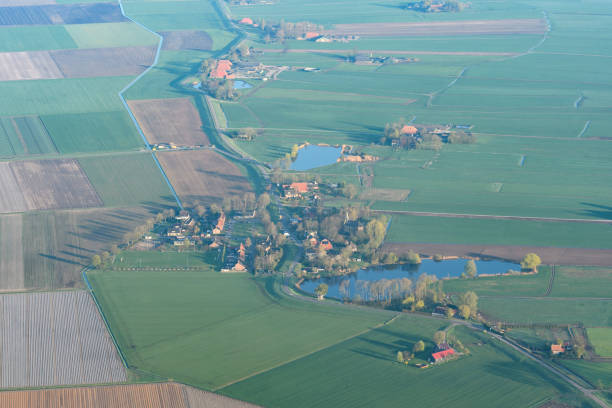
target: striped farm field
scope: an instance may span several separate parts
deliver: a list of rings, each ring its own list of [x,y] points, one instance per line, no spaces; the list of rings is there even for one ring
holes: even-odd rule
[[[70,388],[27,391],[14,391],[0,392],[0,406],[15,408],[45,407],[52,408],[97,408],[102,407],[125,408],[253,408],[257,406],[237,400],[174,383],[160,383],[156,384],[122,385]]]
[[[47,130],[38,116],[26,116],[24,117],[0,117],[0,156],[19,156],[33,154],[38,154],[57,153],[57,150]]]
[[[1,329],[2,342],[0,383],[2,388],[31,387],[77,384],[90,384],[126,381],[126,373],[100,315],[89,293],[80,291],[46,292],[4,295],[0,296],[2,322]]]

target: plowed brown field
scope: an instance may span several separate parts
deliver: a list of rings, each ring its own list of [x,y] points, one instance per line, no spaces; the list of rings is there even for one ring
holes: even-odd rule
[[[174,143],[178,145],[186,146],[209,145],[209,141],[207,136],[202,130],[202,123],[198,111],[192,103],[189,98],[177,98],[173,99],[134,100],[127,102],[137,119],[148,141],[153,144],[160,143]]]
[[[257,406],[240,401],[173,383],[164,383],[160,384],[152,384],[96,387],[53,389],[45,390],[0,392],[0,407],[27,408],[33,407],[42,408],[98,408],[102,407],[123,408],[248,408]]]
[[[183,203],[190,206],[200,203],[220,202],[226,197],[240,196],[247,192],[254,191],[247,177],[241,172],[239,167],[216,152],[209,150],[195,150],[193,151],[179,151],[159,152],[157,156],[170,181]]]

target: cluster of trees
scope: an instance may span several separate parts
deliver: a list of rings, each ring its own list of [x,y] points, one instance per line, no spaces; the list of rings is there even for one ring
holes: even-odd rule
[[[464,267],[464,271],[461,276],[461,278],[475,278],[477,275],[477,267],[475,261],[470,259],[466,263]]]
[[[422,340],[418,340],[420,341],[415,342],[413,346],[411,351],[398,351],[396,358],[397,362],[402,363],[408,363],[415,355],[417,353],[423,352],[425,349],[425,342]]]
[[[442,138],[436,134],[422,130],[417,134],[403,134],[402,130],[406,124],[404,121],[400,121],[386,124],[382,135],[379,140],[380,145],[388,145],[393,144],[400,148],[405,149],[440,150],[443,146],[444,142]],[[470,133],[459,131],[450,132],[445,143],[454,144],[471,144],[476,142],[476,137]]]
[[[293,23],[282,20],[278,23],[269,23],[262,19],[258,21],[258,26],[261,31],[262,37],[265,43],[274,42],[283,42],[287,39],[293,39],[301,37],[309,32],[315,32],[320,33],[325,28],[320,25],[306,21]]]
[[[415,284],[412,293],[404,298],[401,303],[403,308],[408,308],[412,311],[416,311],[432,307],[443,300],[446,296],[442,289],[442,283],[433,275],[429,275],[425,273],[420,275]]]
[[[354,294],[354,301],[373,302],[386,305],[390,304],[392,300],[403,298],[412,293],[412,281],[407,278],[399,278],[395,279],[382,279],[377,281],[355,280],[355,289],[357,293]],[[339,286],[339,292],[344,299],[351,299],[351,293],[350,280],[346,279]]]
[[[459,314],[463,319],[476,318],[478,310],[478,297],[475,292],[471,291],[467,291],[459,296],[456,303],[458,307]]]
[[[403,8],[408,9],[424,12],[459,12],[463,10],[467,5],[456,0],[420,0],[422,1],[411,2],[404,5]]]
[[[234,88],[234,81],[230,79],[221,78],[217,79],[208,79],[202,82],[202,89],[217,99],[226,100],[233,100],[238,97],[238,93]]]
[[[246,213],[251,212],[262,207],[260,205],[260,200],[263,200],[269,202],[269,196],[265,193],[264,193],[267,198],[261,196],[256,198],[255,194],[251,192],[247,192],[240,196],[226,197],[223,200],[222,205],[223,211],[229,214],[233,211],[237,212]]]
[[[229,132],[229,136],[233,138],[250,141],[254,140],[259,134],[258,130],[254,128],[250,127],[246,127],[248,128],[243,128],[233,132]]]
[[[98,269],[103,269],[110,265],[113,261],[115,256],[119,254],[120,250],[117,245],[112,245],[110,253],[105,251],[98,255],[98,254],[93,255],[91,260],[92,266]]]
[[[447,142],[450,144],[472,144],[476,142],[476,136],[471,133],[467,133],[462,131],[456,131],[449,134]]]
[[[265,192],[258,197],[256,204],[258,217],[261,222],[268,237],[266,241],[256,245],[256,254],[254,258],[254,268],[257,273],[270,273],[275,270],[283,255],[283,250],[282,245],[286,242],[286,238],[280,231],[280,225],[274,222],[269,211],[268,207],[271,202],[270,196]]]

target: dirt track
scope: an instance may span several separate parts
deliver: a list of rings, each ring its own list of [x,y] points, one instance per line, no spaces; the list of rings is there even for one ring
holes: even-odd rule
[[[445,256],[467,256],[495,258],[518,262],[529,252],[536,252],[545,264],[572,265],[612,266],[612,250],[572,248],[539,247],[523,246],[477,245],[447,244],[418,243],[384,243],[383,250],[388,252],[403,253],[409,250],[428,255],[441,254]]]
[[[381,36],[443,36],[466,35],[495,34],[544,34],[547,30],[546,21],[539,19],[505,19],[501,20],[474,20],[458,21],[411,23],[371,23],[349,24],[336,24],[334,29],[326,32],[327,34],[340,36],[349,35],[357,35],[366,37]]]

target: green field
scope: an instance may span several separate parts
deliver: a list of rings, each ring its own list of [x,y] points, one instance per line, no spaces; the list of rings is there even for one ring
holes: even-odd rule
[[[103,78],[62,79],[49,80],[0,82],[0,110],[5,116],[28,115],[43,115],[67,113],[78,113],[122,110],[123,106],[117,94],[131,79],[131,77],[105,77]]]
[[[125,110],[119,111],[49,115],[42,116],[41,118],[46,128],[53,139],[59,151],[64,153],[106,151],[136,149],[143,146],[143,142],[134,125]]]
[[[600,327],[604,326],[612,327],[612,301],[595,299],[553,299],[539,298],[535,299],[523,298],[491,298],[479,298],[479,310],[491,320],[527,324],[535,323],[564,324],[570,324],[581,323],[588,327]]]
[[[478,295],[495,296],[544,296],[550,279],[550,267],[538,267],[538,273],[534,275],[517,276],[515,275],[507,276],[479,277],[476,279],[450,279],[444,281],[444,291],[450,293],[461,293],[470,290],[475,291]]]
[[[174,207],[176,203],[159,169],[150,154],[145,153],[127,154],[112,156],[89,157],[79,159],[80,164],[106,207],[138,205],[154,208],[162,206],[170,206]]]
[[[413,242],[424,243],[445,243],[477,245],[553,246],[583,248],[612,248],[612,240],[609,233],[609,226],[598,224],[587,224],[563,222],[548,222],[513,220],[424,217],[394,214],[386,240],[391,243]]]
[[[144,29],[133,23],[103,23],[99,24],[81,24],[64,26],[76,44],[80,48],[99,48],[114,47],[137,46],[155,46],[159,43],[159,38]]]
[[[609,328],[591,328],[587,329],[587,334],[590,342],[594,347],[596,352],[599,356],[606,357],[612,357],[612,328],[608,327]]]
[[[77,48],[77,45],[65,27],[75,27],[71,26],[50,25],[46,26],[22,26],[2,27],[0,38],[0,52],[32,51],[37,50],[70,49]]]
[[[267,407],[339,407],[372,406],[399,407],[411,406],[498,407],[535,406],[546,399],[571,391],[554,376],[537,365],[485,335],[462,328],[454,329],[455,333],[472,354],[452,362],[426,369],[404,366],[395,362],[395,355],[398,349],[410,348],[419,339],[428,339],[442,322],[414,316],[403,316],[391,324],[223,389],[222,393],[241,399],[245,399]],[[428,349],[433,346],[428,341]]]
[[[112,267],[123,268],[136,267],[140,268],[153,267],[159,268],[190,267],[196,267],[211,272],[215,271],[216,260],[217,256],[215,252],[184,251],[183,252],[171,251],[123,251],[115,257]]]
[[[140,1],[132,1],[124,3],[124,9],[126,14],[140,23],[155,31],[164,31],[186,29],[222,29],[223,25],[211,1],[178,1],[156,1],[152,2]]]
[[[603,387],[608,388],[612,385],[612,363],[608,362],[594,362],[582,360],[571,360],[562,359],[556,360],[560,365],[564,366],[589,382],[596,387],[601,384]]]
[[[32,154],[38,154],[57,153],[57,149],[44,126],[39,117],[33,116],[26,116],[24,117],[0,117],[0,156],[18,156]]]
[[[122,272],[93,272],[88,275],[114,334],[131,367],[153,372],[159,375],[208,389],[216,388],[330,346],[389,319],[394,314],[375,310],[338,309],[332,305],[299,302],[282,295],[275,286],[273,279],[254,279],[246,275],[191,272]]]
[[[609,269],[582,267],[573,267],[566,266],[556,268],[556,275],[550,296],[569,297],[610,297],[610,288],[612,284],[612,274]]]

